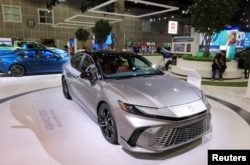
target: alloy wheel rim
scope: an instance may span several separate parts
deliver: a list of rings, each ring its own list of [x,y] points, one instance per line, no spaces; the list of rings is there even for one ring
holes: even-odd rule
[[[18,65],[15,65],[11,67],[11,71],[10,71],[12,75],[17,76],[22,76],[24,73],[24,68],[22,66]]]
[[[104,108],[105,109],[103,109],[100,111],[99,124],[104,135],[107,139],[109,139],[113,138],[114,132],[114,122],[111,115],[109,110]]]

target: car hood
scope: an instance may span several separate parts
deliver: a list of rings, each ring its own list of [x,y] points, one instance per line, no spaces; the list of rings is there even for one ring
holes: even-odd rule
[[[64,50],[63,50],[56,48],[52,47],[48,47],[48,49],[52,51],[65,57],[69,56],[68,52],[67,52]]]
[[[108,83],[110,88],[117,93],[123,97],[128,104],[139,105],[143,105],[143,106],[160,108],[179,105],[184,104],[190,103],[195,101],[201,99],[202,95],[199,89],[190,85],[184,81],[178,79],[172,76],[168,75],[163,76],[143,77],[138,77],[130,79],[113,80]]]
[[[9,55],[7,54],[14,53],[12,52],[16,49],[10,48],[3,48],[5,49],[1,48],[0,51],[0,56]]]

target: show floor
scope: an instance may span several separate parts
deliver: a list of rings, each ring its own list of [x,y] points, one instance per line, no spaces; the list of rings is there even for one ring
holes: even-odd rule
[[[180,148],[159,154],[137,154],[125,151],[118,145],[112,145],[105,141],[98,126],[88,115],[87,111],[81,108],[73,101],[66,100],[62,95],[60,80],[61,74],[53,74],[49,75],[39,75],[19,77],[10,77],[0,75],[0,130],[1,134],[0,139],[0,165],[105,165],[110,165],[114,164],[125,165],[131,164],[144,165],[171,165],[182,164],[207,165],[207,153],[208,149],[250,149],[250,124],[249,119],[250,115],[250,107],[249,103],[250,99],[245,97],[245,88],[235,88],[207,86],[202,86],[203,90],[210,97],[209,101],[211,105],[213,131],[202,139]]]

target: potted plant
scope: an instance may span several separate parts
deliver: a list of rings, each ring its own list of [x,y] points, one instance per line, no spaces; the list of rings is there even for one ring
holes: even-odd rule
[[[108,21],[104,20],[100,20],[96,22],[94,27],[92,29],[93,34],[95,35],[95,39],[98,44],[99,44],[99,48],[102,49],[103,49],[103,45],[107,38],[110,33],[111,33],[112,27]]]
[[[82,28],[79,28],[75,33],[75,35],[78,41],[79,40],[81,43],[82,48],[81,46],[81,48],[85,49],[85,42],[88,40],[90,33],[86,30]]]

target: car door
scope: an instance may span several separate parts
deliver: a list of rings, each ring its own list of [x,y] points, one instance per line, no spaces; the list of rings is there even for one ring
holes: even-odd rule
[[[48,54],[47,52],[46,54],[46,48],[44,47],[42,47],[37,44],[32,42],[27,42],[29,43],[24,43],[24,45],[22,47],[24,48],[25,56],[23,57],[28,57],[27,59],[23,59],[23,60],[28,67],[31,73],[32,72],[50,72],[52,69],[53,71],[53,62],[52,64],[49,60],[49,56],[53,54],[52,53]]]
[[[68,87],[70,92],[71,96],[78,101],[80,97],[79,94],[82,91],[79,91],[81,82],[79,81],[81,72],[80,71],[80,65],[84,57],[84,53],[78,53],[71,57],[70,62],[70,67],[66,67],[65,69],[67,80]]]
[[[62,64],[64,63],[63,58],[59,55],[49,50],[45,49],[44,50],[40,50],[41,52],[39,53],[41,53],[38,58],[38,62],[40,67],[41,67],[41,71],[46,71],[50,72],[61,71]]]
[[[96,103],[98,98],[98,94],[100,93],[100,86],[98,82],[92,83],[86,78],[82,78],[78,79],[79,83],[79,91],[79,101],[86,107],[90,110],[92,114],[95,114],[96,107]],[[80,67],[81,72],[87,72],[90,67],[91,66],[95,66],[95,63],[93,59],[90,55],[86,54],[84,57]],[[98,78],[98,75],[97,76]]]
[[[37,52],[33,44],[29,43],[23,43],[25,44],[21,47],[24,48],[17,53],[17,57],[19,57],[21,59],[22,63],[26,68],[29,73],[34,73],[39,72],[39,64],[36,57],[37,57]]]

